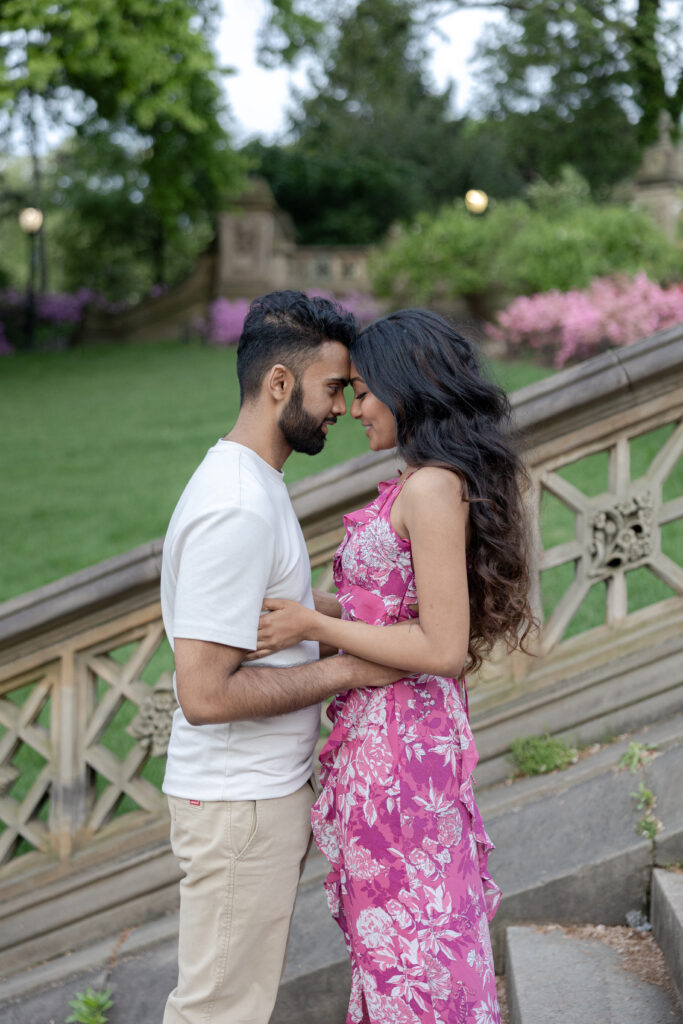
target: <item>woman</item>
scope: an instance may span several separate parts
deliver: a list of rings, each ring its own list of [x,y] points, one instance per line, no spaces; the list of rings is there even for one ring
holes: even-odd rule
[[[527,599],[528,579],[520,466],[503,435],[510,409],[505,394],[481,376],[475,350],[442,317],[423,310],[405,310],[390,315],[364,330],[352,348],[353,417],[362,421],[372,450],[397,449],[407,466],[402,476],[380,485],[379,496],[362,510],[345,516],[346,536],[334,559],[340,619],[285,601],[267,601],[259,635],[259,647],[271,650],[309,638],[406,673],[388,687],[355,691],[335,697],[328,712],[334,727],[321,756],[322,793],[313,809],[313,834],[333,867],[326,884],[330,908],[344,932],[353,972],[348,1024],[500,1023],[488,926],[501,896],[486,869],[491,845],[473,797],[472,774],[478,758],[469,725],[463,671],[478,667],[495,642],[504,641],[510,649],[521,645],[533,624]]]

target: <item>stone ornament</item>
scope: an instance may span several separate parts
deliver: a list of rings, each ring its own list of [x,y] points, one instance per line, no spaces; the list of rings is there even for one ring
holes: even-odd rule
[[[126,731],[142,745],[153,756],[166,756],[170,737],[173,714],[178,705],[173,691],[172,678],[169,673],[164,673],[159,679],[151,693],[141,703],[139,712]]]
[[[621,569],[632,568],[643,559],[647,559],[653,552],[653,528],[655,508],[654,498],[650,491],[646,490],[594,512],[588,519],[588,543],[589,563],[587,569],[588,576],[594,578],[607,576]]]

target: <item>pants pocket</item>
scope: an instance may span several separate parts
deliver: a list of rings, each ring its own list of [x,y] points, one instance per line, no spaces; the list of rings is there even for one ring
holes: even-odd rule
[[[230,805],[229,847],[234,857],[239,858],[245,853],[255,837],[258,825],[257,801],[232,801]]]

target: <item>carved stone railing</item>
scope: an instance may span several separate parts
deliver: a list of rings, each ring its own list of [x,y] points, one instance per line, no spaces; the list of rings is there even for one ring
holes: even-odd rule
[[[161,542],[155,542],[0,605],[0,974],[54,954],[111,929],[140,922],[176,905],[178,869],[169,851],[167,811],[159,786],[173,700],[170,679],[172,660],[162,629],[158,596]],[[572,578],[545,619],[534,656],[498,654],[472,686],[471,709],[481,757],[479,783],[499,780],[506,772],[504,756],[513,737],[546,730],[592,740],[680,709],[683,695],[683,572],[680,554],[661,540],[683,513],[683,487],[672,493],[673,470],[683,451],[683,326],[559,373],[514,394],[515,428],[531,474],[530,501],[536,525],[534,602],[543,619],[543,575],[565,566]],[[395,475],[397,464],[394,453],[370,453],[295,484],[289,489],[307,541],[317,586],[331,585],[331,560],[342,534],[341,515],[375,495],[378,481]],[[628,610],[629,574],[646,567],[669,589],[644,608]],[[586,493],[576,475],[584,460],[597,455],[608,463],[603,488]],[[660,429],[652,462],[632,475],[630,454],[639,436]],[[566,632],[584,601],[603,587],[605,608],[573,636]],[[549,536],[541,509],[549,499],[566,509],[566,536]]]

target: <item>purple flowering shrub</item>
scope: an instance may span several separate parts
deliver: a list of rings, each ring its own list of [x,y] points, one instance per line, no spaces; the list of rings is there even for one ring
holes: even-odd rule
[[[225,298],[218,298],[211,303],[207,320],[200,327],[200,331],[210,343],[218,345],[234,345],[238,342],[249,307],[249,302],[245,299],[229,300]],[[311,290],[306,293],[311,297],[326,298],[336,302],[355,316],[362,327],[378,317],[379,312],[373,296],[355,292],[342,298],[337,298],[330,292],[319,290]]]
[[[94,307],[112,313],[121,311],[128,303],[112,303],[107,301],[102,294],[87,288],[81,288],[72,293],[35,294],[36,339],[39,344],[62,347],[67,344],[75,328],[82,320],[87,307]],[[3,325],[2,336],[5,346],[0,341],[0,355],[7,354],[7,346],[13,351],[13,346],[6,338],[7,333],[16,348],[24,342],[26,326],[27,300],[26,292],[11,287],[0,291],[0,319]]]
[[[10,344],[5,335],[4,324],[0,321],[0,357],[10,355],[14,353],[14,347]]]
[[[212,343],[218,345],[234,345],[238,342],[249,307],[249,302],[245,299],[237,299],[233,301],[223,298],[218,298],[211,303],[205,329],[207,338]]]
[[[610,347],[627,345],[656,331],[683,321],[683,286],[662,287],[642,272],[633,277],[619,276],[595,278],[586,289],[561,292],[555,290],[517,298],[497,315],[497,323],[487,325],[486,332],[492,339],[504,342],[510,354],[522,349],[532,349],[552,358],[557,367],[589,357]]]

